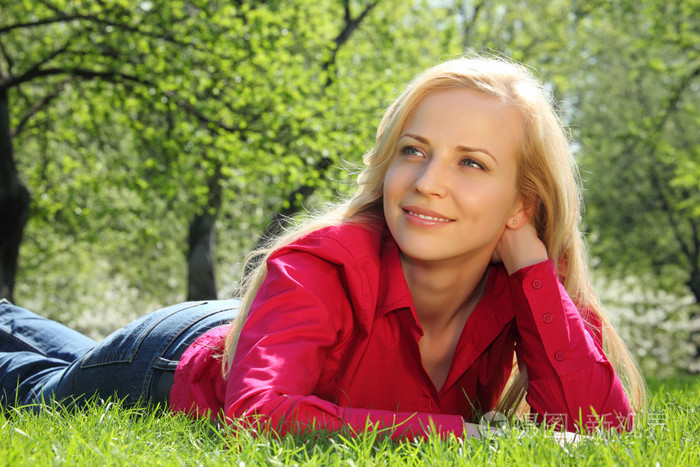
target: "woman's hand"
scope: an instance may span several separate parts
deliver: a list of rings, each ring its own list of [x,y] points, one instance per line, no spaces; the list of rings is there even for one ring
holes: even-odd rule
[[[493,256],[494,261],[502,261],[509,275],[525,267],[542,262],[548,259],[548,255],[545,245],[539,238],[535,227],[531,220],[523,225],[512,226],[508,225],[502,235]]]

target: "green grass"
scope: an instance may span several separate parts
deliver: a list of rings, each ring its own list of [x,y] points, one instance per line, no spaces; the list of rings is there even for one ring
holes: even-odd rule
[[[253,437],[245,432],[232,433],[214,427],[206,421],[145,409],[125,409],[117,403],[95,403],[85,410],[73,412],[55,407],[47,408],[40,413],[13,411],[0,416],[0,465],[201,465],[483,465],[670,465],[700,465],[700,377],[678,377],[671,379],[649,381],[650,406],[634,432],[620,435],[596,435],[574,444],[559,445],[546,430],[532,427],[514,428],[506,435],[483,440],[456,440],[441,441],[436,437],[423,441],[395,443],[369,432],[353,439],[337,434],[308,437]]]

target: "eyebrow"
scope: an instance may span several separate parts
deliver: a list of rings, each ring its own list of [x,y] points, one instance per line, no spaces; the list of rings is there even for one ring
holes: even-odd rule
[[[460,145],[455,148],[460,152],[470,153],[479,152],[483,153],[487,155],[498,165],[498,162],[494,155],[487,150],[483,148],[479,148],[461,145]],[[430,144],[429,140],[419,135],[409,133],[405,133],[400,137],[402,138],[407,136],[420,142],[423,144],[429,145]]]

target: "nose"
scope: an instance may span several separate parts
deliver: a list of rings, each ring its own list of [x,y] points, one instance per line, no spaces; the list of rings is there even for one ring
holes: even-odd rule
[[[423,165],[416,179],[414,186],[415,191],[425,196],[442,198],[447,194],[446,184],[447,175],[445,171],[441,166],[440,161],[435,158],[431,158],[428,162]]]

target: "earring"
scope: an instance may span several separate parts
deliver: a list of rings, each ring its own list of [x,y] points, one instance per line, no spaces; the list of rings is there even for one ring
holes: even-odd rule
[[[512,224],[515,225],[517,225],[517,220],[513,220]]]

